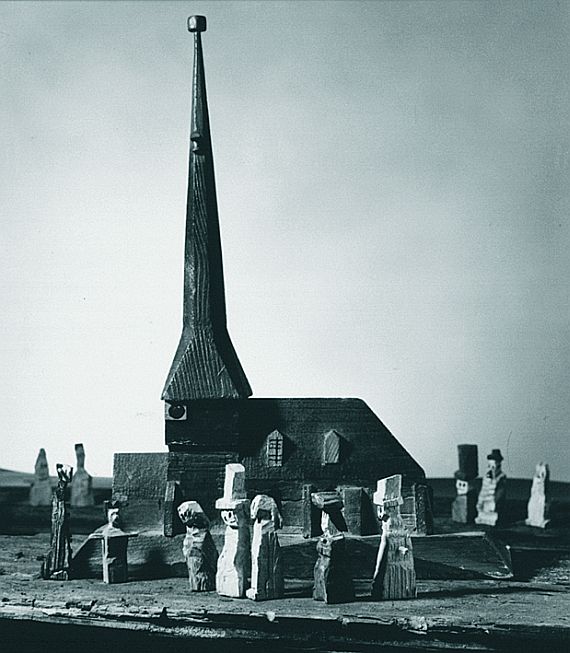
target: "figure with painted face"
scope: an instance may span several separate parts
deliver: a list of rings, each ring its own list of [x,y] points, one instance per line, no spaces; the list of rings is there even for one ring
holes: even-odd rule
[[[250,532],[250,517],[249,502],[246,497],[245,486],[245,467],[238,463],[226,464],[225,473],[224,496],[216,500],[216,508],[220,510],[222,520],[226,526],[224,544],[222,551],[218,559],[216,578],[216,590],[220,595],[238,598],[244,598],[251,569]]]
[[[502,470],[502,464],[503,457],[499,449],[493,449],[491,453],[487,456],[488,469],[482,480],[482,484],[477,503],[477,516],[475,519],[475,523],[483,525],[494,526],[504,520],[504,508],[506,497],[506,476]]]
[[[183,544],[183,553],[187,563],[190,590],[198,592],[214,590],[218,557],[218,553],[209,530],[210,522],[199,503],[195,501],[185,501],[178,508],[178,514],[182,522],[186,527],[186,534]]]
[[[411,537],[406,528],[400,513],[400,507],[403,503],[401,487],[402,478],[399,474],[377,481],[377,490],[372,497],[378,508],[378,514],[382,527],[382,533],[372,585],[372,600],[392,600],[416,598],[416,578]]]
[[[476,508],[477,494],[475,482],[478,474],[478,450],[477,445],[463,444],[465,445],[458,445],[459,469],[455,472],[456,496],[452,504],[452,520],[459,523],[470,523],[474,521],[476,514]]]
[[[257,495],[252,501],[250,514],[254,521],[251,553],[252,563],[251,586],[246,593],[246,597],[257,601],[284,597],[284,584],[282,564],[279,542],[276,530],[281,527],[282,521],[275,499],[266,495]]]

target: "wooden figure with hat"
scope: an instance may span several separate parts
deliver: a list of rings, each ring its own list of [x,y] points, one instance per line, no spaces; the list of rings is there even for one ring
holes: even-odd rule
[[[238,598],[244,597],[247,589],[247,581],[251,570],[249,501],[247,500],[245,486],[245,467],[239,463],[226,464],[225,471],[224,496],[216,500],[216,508],[220,510],[222,520],[226,526],[224,545],[218,561],[216,579],[216,590],[220,595]]]
[[[451,518],[454,522],[463,523],[470,523],[474,521],[476,514],[476,508],[477,492],[475,484],[475,480],[478,474],[478,450],[477,445],[463,444],[458,446],[459,468],[454,475],[457,495],[452,504]]]
[[[103,529],[99,532],[91,535],[90,538],[102,539],[102,558],[103,582],[110,584],[122,583],[128,581],[128,564],[127,551],[129,538],[137,536],[139,533],[123,531],[120,526],[120,514],[119,516],[120,504],[116,501],[105,501],[104,506],[107,519],[107,523]]]
[[[313,599],[330,603],[341,603],[354,600],[354,591],[353,584],[349,569],[349,559],[347,553],[344,533],[349,530],[342,512],[343,502],[338,492],[318,492],[311,495],[312,503],[322,511],[321,526],[323,533],[317,543],[317,550],[318,556],[314,569],[314,580]]]
[[[402,476],[398,474],[377,481],[377,490],[373,496],[373,501],[378,507],[378,515],[382,524],[382,533],[372,585],[372,600],[392,600],[416,598],[416,578],[411,538],[406,528],[400,512],[400,507],[403,502],[402,495]]]
[[[482,525],[494,526],[498,523],[504,520],[504,508],[506,496],[506,476],[502,470],[501,464],[503,459],[500,449],[493,449],[491,453],[487,455],[488,468],[483,480],[477,503],[477,516],[475,519],[475,523]]]

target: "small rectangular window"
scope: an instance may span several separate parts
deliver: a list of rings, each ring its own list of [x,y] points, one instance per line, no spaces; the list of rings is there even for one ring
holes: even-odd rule
[[[266,456],[267,454],[267,467],[280,467],[283,463],[283,436],[279,431],[274,431],[268,436],[267,441]]]

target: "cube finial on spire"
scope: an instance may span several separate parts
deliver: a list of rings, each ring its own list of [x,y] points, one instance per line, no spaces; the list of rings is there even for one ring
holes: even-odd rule
[[[207,28],[206,17],[202,15],[195,15],[188,18],[188,30],[191,32],[205,32]]]
[[[235,399],[249,397],[252,392],[229,336],[227,328],[223,268],[212,149],[201,36],[206,29],[206,17],[192,15],[188,20],[188,30],[193,33],[194,64],[192,78],[192,105],[190,121],[189,165],[184,262],[184,288],[182,333],[161,397],[177,410],[176,404],[198,399]]]

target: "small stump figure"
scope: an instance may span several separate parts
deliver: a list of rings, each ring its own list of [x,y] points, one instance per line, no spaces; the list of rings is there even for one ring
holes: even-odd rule
[[[29,502],[31,506],[51,506],[53,490],[49,476],[49,469],[45,449],[41,448],[38,454],[35,465],[34,480],[30,490],[30,495]]]
[[[483,525],[494,526],[504,520],[504,508],[506,496],[506,476],[502,471],[501,465],[503,458],[499,449],[493,449],[491,453],[487,457],[488,465],[488,469],[482,480],[482,486],[478,497],[477,506],[477,516],[475,519],[475,523]]]
[[[90,536],[102,540],[102,556],[103,582],[110,584],[124,583],[128,581],[128,564],[127,560],[128,538],[137,536],[137,533],[125,532],[120,528],[119,502],[107,501],[104,504],[108,522],[100,532]]]
[[[70,503],[72,507],[84,507],[94,505],[94,496],[92,486],[92,477],[85,469],[84,465],[85,461],[85,453],[83,445],[80,443],[75,445],[77,467],[71,483],[71,492]]]
[[[209,520],[198,502],[194,501],[186,501],[178,506],[178,514],[182,522],[186,527],[186,534],[183,544],[183,553],[187,564],[190,590],[197,592],[214,590],[216,586],[216,573],[218,557],[218,553],[209,530],[210,524]]]
[[[275,500],[267,495],[257,495],[251,503],[251,517],[254,521],[251,554],[252,562],[251,585],[245,595],[252,600],[262,600],[280,598],[284,596],[284,584],[282,564],[279,542],[276,530],[281,527],[282,521]]]
[[[72,467],[61,464],[56,465],[58,480],[52,499],[51,530],[50,549],[41,567],[41,578],[52,580],[68,580],[72,555],[71,544],[71,536],[69,524],[69,514],[65,500],[66,489],[72,478],[73,472]]]
[[[548,490],[550,474],[548,465],[544,463],[540,462],[536,466],[531,488],[531,493],[527,508],[527,518],[525,521],[526,525],[544,529],[550,521],[549,517],[550,509],[550,503],[548,499]]]
[[[346,545],[344,533],[349,531],[342,512],[343,504],[342,500],[337,492],[318,492],[311,495],[312,503],[322,511],[321,518],[321,526],[323,533],[317,543],[317,552],[318,556],[314,569],[314,580],[313,599],[331,604],[348,602],[354,600],[354,591]]]
[[[452,504],[452,520],[458,523],[470,523],[474,521],[476,514],[476,510],[477,494],[475,484],[475,480],[478,474],[478,450],[477,445],[458,445],[459,468],[455,473],[455,482],[457,495]]]
[[[377,600],[393,600],[416,598],[416,578],[411,538],[406,529],[400,513],[400,507],[403,502],[401,490],[402,475],[395,475],[378,481],[377,490],[373,496],[373,501],[378,507],[378,512],[382,525],[382,533],[372,585],[372,599]]]
[[[251,568],[250,545],[250,521],[249,502],[246,497],[245,488],[245,468],[239,463],[226,464],[225,473],[224,496],[216,500],[216,508],[220,510],[222,520],[226,526],[224,545],[218,561],[216,579],[216,590],[220,595],[238,598],[244,597]]]

